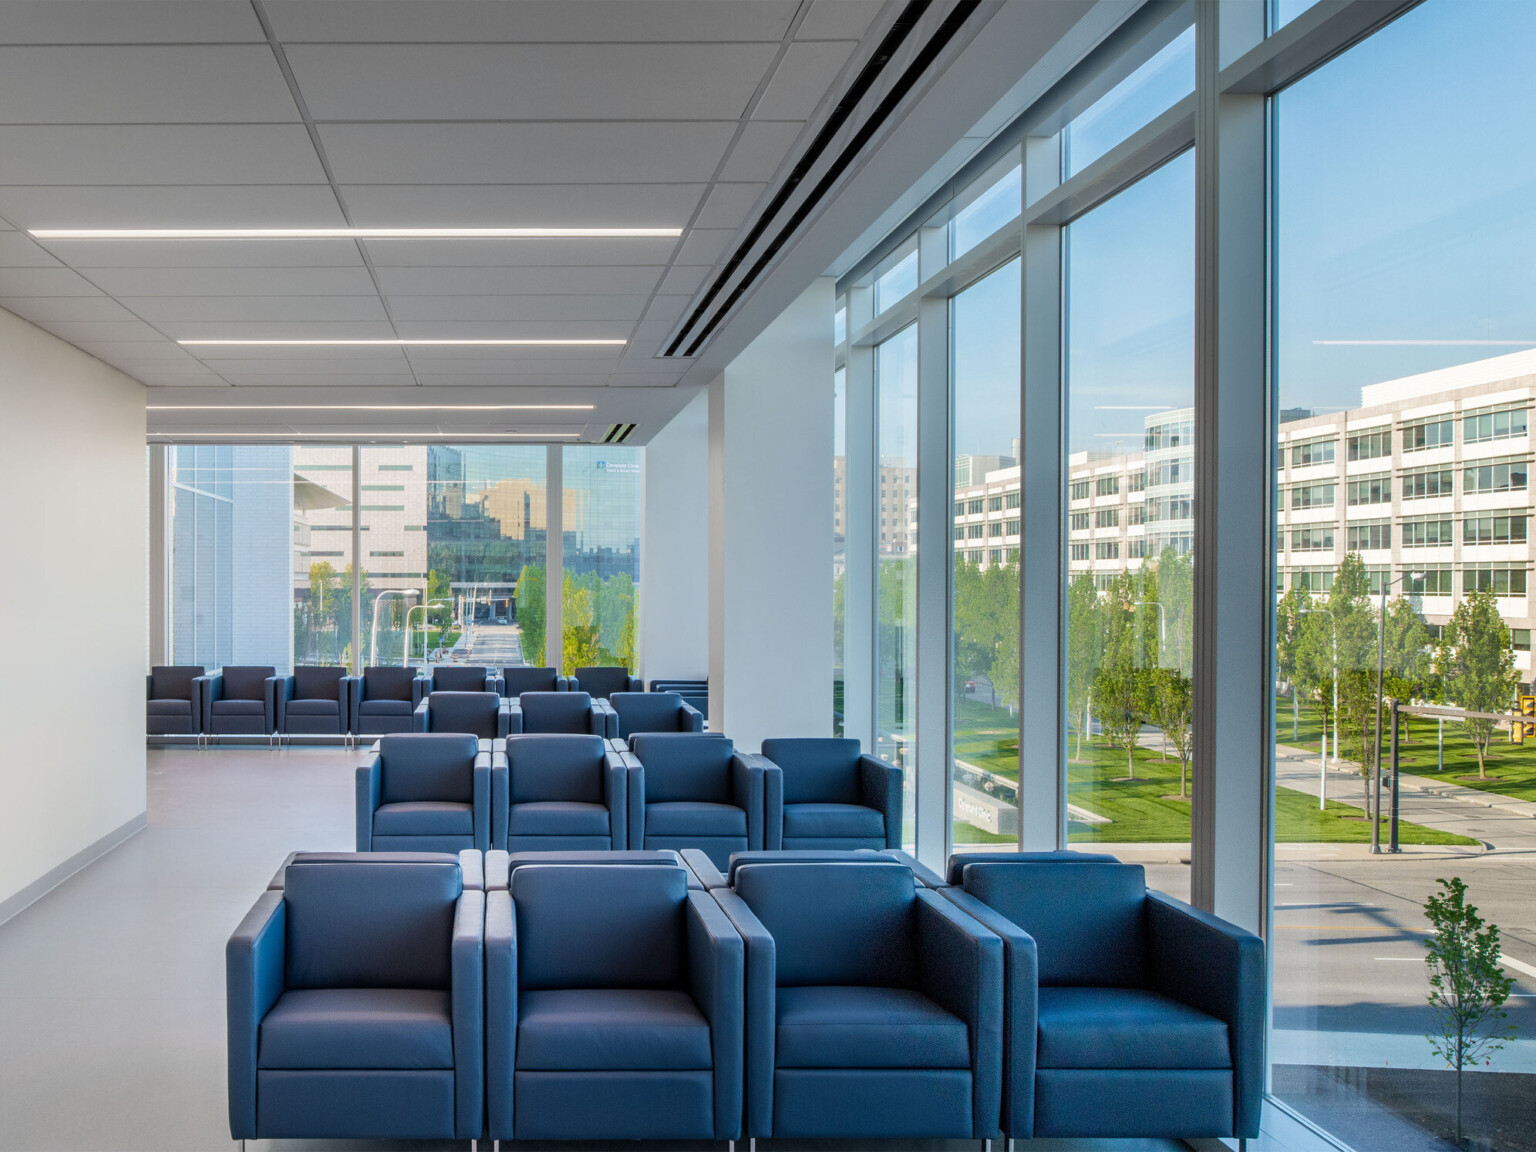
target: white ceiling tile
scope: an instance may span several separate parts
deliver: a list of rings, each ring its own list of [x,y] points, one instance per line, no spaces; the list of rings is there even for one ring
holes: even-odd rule
[[[512,373],[519,374],[567,374],[590,375],[613,371],[617,363],[615,358],[600,359],[587,356],[563,360],[545,357],[513,358],[506,357],[477,359],[459,357],[449,358],[422,358],[413,354],[412,362],[417,372],[438,375],[471,375],[480,376]]]
[[[0,267],[0,296],[100,296],[102,291],[79,274],[66,267]]]
[[[425,386],[479,386],[511,385],[522,387],[554,386],[589,387],[606,386],[610,377],[605,374],[583,375],[509,374],[502,376],[468,376],[459,374],[425,375],[418,373],[418,381]]]
[[[278,362],[300,360],[321,360],[338,362],[405,362],[405,353],[399,346],[337,346],[229,345],[225,346],[195,346],[187,350],[198,359],[216,367],[224,361],[250,361]],[[389,333],[384,333],[381,338],[388,338]]]
[[[461,44],[292,45],[286,52],[311,116],[317,121],[494,120],[694,120],[739,118],[773,61],[777,46],[767,43],[657,44]]]
[[[381,267],[376,272],[381,290],[389,295],[515,295],[538,294],[561,295],[596,293],[649,293],[655,288],[663,268],[657,266],[629,266],[563,267],[507,267],[415,268]]]
[[[252,227],[338,227],[346,224],[332,190],[323,183],[280,186],[135,185],[125,186],[41,186],[15,185],[0,187],[0,213],[17,228]],[[110,242],[121,251],[170,243],[177,250],[192,250],[200,241],[154,242]],[[71,241],[61,252],[66,261],[84,245],[99,241]],[[240,244],[257,245],[269,242],[244,240]]]
[[[692,298],[686,295],[657,295],[645,312],[645,320],[650,321],[663,321],[674,323],[681,318]]]
[[[724,253],[735,234],[734,230],[695,229],[688,233],[679,251],[675,264],[680,265],[696,265],[713,266]]]
[[[265,321],[233,320],[211,321],[188,320],[184,321],[166,321],[160,325],[165,335],[175,340],[194,339],[233,339],[256,340],[291,339],[390,339],[395,335],[387,321]],[[206,349],[195,347],[191,350],[196,354]],[[305,347],[304,351],[312,353],[313,347]]]
[[[135,314],[105,295],[87,296],[26,297],[0,296],[0,307],[37,324],[60,321],[132,321],[136,319]]]
[[[761,196],[765,185],[758,183],[723,183],[713,186],[694,226],[700,228],[722,228],[737,229],[744,223]]]
[[[703,284],[712,269],[708,266],[681,266],[670,269],[663,279],[659,288],[659,293],[692,296]]]
[[[299,373],[269,374],[256,375],[221,372],[220,376],[233,386],[288,387],[322,387],[376,384],[383,385],[413,385],[416,379],[408,373],[404,374],[377,371],[354,374],[326,374],[320,375]]]
[[[313,296],[325,295],[360,296],[377,293],[367,269],[359,265],[354,267],[246,268],[81,268],[81,272],[102,290],[114,296]]]
[[[13,124],[266,123],[299,120],[298,113],[283,76],[268,45],[239,45],[0,47],[0,122]]]
[[[583,42],[779,40],[785,36],[800,0],[732,0],[728,3],[701,3],[697,0],[552,0],[521,0],[513,5],[501,0],[399,0],[385,5],[372,0],[267,0],[266,9],[278,37],[287,42]]]
[[[410,365],[398,349],[394,358],[344,358],[328,359],[311,357],[305,358],[270,359],[253,357],[210,360],[207,365],[223,375],[245,377],[299,375],[306,376],[344,376],[364,374],[409,377],[411,373]]]
[[[145,385],[155,387],[202,386],[218,386],[227,383],[213,373],[191,374],[182,374],[174,372],[164,372],[146,368],[128,374]]]
[[[525,239],[487,240],[463,239],[397,239],[365,241],[365,247],[375,268],[394,267],[415,268],[489,266],[522,267],[665,265],[680,244],[676,238],[616,238],[612,239]]]
[[[411,321],[446,321],[533,322],[575,320],[632,322],[639,319],[648,299],[644,294],[593,294],[589,295],[498,295],[486,296],[440,295],[390,296],[388,302],[390,313],[399,324]]]
[[[136,359],[129,357],[106,358],[97,357],[137,378],[145,373],[162,378],[180,378],[184,380],[190,378],[206,379],[215,375],[210,369],[194,361],[183,363],[150,359]]]
[[[72,343],[92,341],[136,341],[163,343],[167,335],[141,321],[117,322],[94,322],[60,321],[39,323],[39,326]]]
[[[790,45],[753,113],[754,119],[791,121],[808,119],[825,97],[856,45],[856,41],[814,41]]]
[[[195,296],[123,296],[122,302],[143,318],[157,325],[193,321],[227,321],[388,322],[378,296]]]
[[[547,346],[522,348],[501,346],[411,346],[408,353],[412,362],[418,364],[449,362],[460,363],[471,360],[505,362],[509,364],[543,364],[549,361],[616,361],[624,351],[623,346],[610,346]]]
[[[885,0],[814,0],[813,5],[797,31],[797,39],[862,39],[885,3]]]
[[[41,0],[0,0],[0,44],[63,44],[263,42],[266,37],[247,0]]]
[[[432,226],[522,226],[683,227],[708,186],[701,183],[670,184],[592,184],[346,185],[341,188],[354,224],[373,227]]]
[[[109,362],[124,360],[139,363],[151,361],[167,363],[196,363],[195,359],[183,348],[163,338],[159,343],[144,341],[97,341],[89,340],[76,342],[76,346],[88,353]]]
[[[684,365],[672,367],[666,374],[651,374],[639,375],[624,373],[616,373],[609,381],[610,387],[649,387],[670,386],[678,383],[687,365],[686,361]]]
[[[803,127],[801,122],[753,121],[745,126],[721,173],[721,180],[748,182],[767,182],[772,179]]]
[[[21,267],[60,267],[60,262],[22,233],[14,231],[0,231],[0,268]]]
[[[710,179],[729,144],[737,122],[718,122],[426,124],[320,124],[318,131],[339,183],[415,184],[432,183],[689,183]],[[0,149],[7,143],[6,133],[25,129],[0,129]],[[746,174],[742,179],[766,179]]]
[[[673,326],[670,322],[648,321],[643,321],[636,326],[632,340],[631,353],[639,350],[640,346],[649,341],[660,341],[665,339],[671,332]]]
[[[49,241],[50,249],[72,266],[83,269],[124,268],[205,268],[218,269],[324,267],[363,269],[363,262],[356,242],[344,239],[318,239],[314,240],[132,241]]]
[[[321,183],[325,177],[307,132],[301,124],[221,125],[140,125],[0,125],[0,149],[9,183],[24,175],[32,184],[246,184],[269,185]]]
[[[576,320],[522,321],[400,321],[397,325],[401,338],[441,339],[627,339],[633,325],[626,321],[582,321]],[[532,346],[530,352],[544,352],[544,348]]]

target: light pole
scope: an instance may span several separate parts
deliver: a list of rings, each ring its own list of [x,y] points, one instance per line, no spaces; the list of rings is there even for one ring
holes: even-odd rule
[[[1372,836],[1371,854],[1380,854],[1380,809],[1381,787],[1380,755],[1381,737],[1381,712],[1383,697],[1385,616],[1387,593],[1391,586],[1405,579],[1422,580],[1424,572],[1404,572],[1395,580],[1388,579],[1389,574],[1384,571],[1380,596],[1378,627],[1378,659],[1376,723],[1373,756],[1374,767],[1371,810]]]
[[[409,617],[409,613],[420,608],[423,612],[423,666],[427,664],[428,644],[428,631],[427,612],[431,606],[440,605],[453,609],[453,602],[438,598],[413,607],[407,611],[407,622]]]
[[[406,589],[404,590],[384,590],[378,594],[373,602],[370,641],[370,651],[374,659],[378,659],[377,640],[378,611],[380,601],[389,596],[418,596],[422,593],[417,589]]]
[[[1323,614],[1329,616],[1332,626],[1332,687],[1333,759],[1338,760],[1338,683],[1337,620],[1332,611],[1320,608],[1302,608],[1298,614]],[[1328,731],[1325,725],[1323,736],[1322,759],[1320,766],[1320,787],[1319,806],[1320,810],[1326,810],[1326,780]],[[1296,689],[1292,686],[1293,697]]]

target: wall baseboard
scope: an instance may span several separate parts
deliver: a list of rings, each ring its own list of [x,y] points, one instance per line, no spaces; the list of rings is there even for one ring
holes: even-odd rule
[[[70,857],[14,894],[0,901],[0,926],[77,873],[135,835],[147,826],[147,812],[142,812]]]

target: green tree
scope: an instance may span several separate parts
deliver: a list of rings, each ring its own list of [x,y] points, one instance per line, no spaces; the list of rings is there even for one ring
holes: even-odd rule
[[[613,662],[613,657],[602,649],[599,639],[599,627],[595,621],[592,589],[587,584],[566,573],[562,588],[562,673],[567,676],[574,675],[578,668],[602,665]]]
[[[1094,681],[1103,658],[1102,607],[1092,574],[1083,572],[1068,587],[1067,684],[1067,699],[1069,718],[1076,733],[1077,745],[1074,760],[1081,760],[1083,738],[1089,728]]]
[[[1496,712],[1507,710],[1518,684],[1510,631],[1500,615],[1496,600],[1491,590],[1467,593],[1444,627],[1436,661],[1446,696],[1461,708],[1471,711]],[[1486,757],[1495,722],[1487,719],[1467,719],[1461,723],[1477,752],[1480,778],[1486,778]]]
[[[1375,669],[1351,668],[1341,672],[1339,684],[1339,703],[1338,732],[1343,741],[1346,758],[1354,759],[1360,766],[1359,771],[1366,783],[1366,808],[1368,815],[1372,812],[1372,791],[1369,786],[1376,763],[1378,749],[1376,741],[1377,705]]]
[[[443,628],[452,621],[454,614],[454,597],[450,575],[446,572],[435,569],[429,569],[427,581],[427,600],[429,604],[435,601],[445,601],[443,605],[432,604],[427,613],[431,620]]]
[[[624,620],[620,633],[617,656],[620,662],[633,674],[638,670],[637,651],[637,615],[632,609]]]
[[[340,653],[341,662],[350,666],[354,639],[352,632],[353,576],[353,566],[348,564],[335,584],[331,593],[332,613],[336,629],[336,645]],[[362,627],[366,636],[370,623],[368,613],[373,597],[373,592],[368,572],[361,573],[361,597],[360,602],[363,606]],[[365,651],[358,665],[362,666],[373,659],[372,654]]]
[[[594,593],[595,621],[599,628],[599,643],[608,651],[617,653],[625,621],[633,615],[635,598],[634,582],[629,572],[620,572],[603,581],[595,572],[590,574],[589,590]]]
[[[1276,662],[1276,676],[1287,683],[1293,707],[1292,740],[1297,739],[1299,687],[1297,681],[1298,655],[1307,605],[1305,595],[1294,582],[1277,603],[1275,616]]]
[[[1434,1052],[1456,1072],[1455,1142],[1462,1144],[1462,1084],[1464,1067],[1488,1062],[1492,1055],[1513,1037],[1513,1026],[1501,1023],[1507,1015],[1504,1006],[1514,982],[1500,967],[1501,935],[1497,925],[1485,923],[1475,906],[1466,903],[1466,886],[1459,877],[1437,880],[1442,892],[1430,896],[1423,906],[1432,931],[1426,941],[1429,984],[1428,1002],[1436,1014],[1440,1032],[1427,1036]]]
[[[1124,749],[1127,755],[1128,779],[1135,779],[1134,751],[1140,731],[1146,720],[1147,695],[1144,671],[1121,663],[1117,666],[1106,665],[1101,667],[1095,680],[1095,706],[1106,741],[1111,747]]]
[[[1156,564],[1157,589],[1154,597],[1163,607],[1162,650],[1158,665],[1177,669],[1187,676],[1193,673],[1193,556],[1187,553],[1181,555],[1171,548],[1165,548]]]
[[[523,660],[530,666],[543,666],[546,659],[546,622],[547,618],[545,569],[541,566],[525,564],[520,571],[515,588],[516,602],[516,620],[520,631]]]
[[[1192,743],[1192,679],[1175,668],[1159,668],[1148,673],[1148,714],[1150,721],[1162,730],[1166,741],[1171,742],[1180,759],[1181,771],[1180,798],[1188,797],[1188,764]]]

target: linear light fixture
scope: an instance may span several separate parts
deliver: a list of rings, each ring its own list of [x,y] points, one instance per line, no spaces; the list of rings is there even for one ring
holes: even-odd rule
[[[363,346],[386,347],[419,346],[624,346],[629,342],[625,339],[414,339],[392,338],[388,339],[186,339],[176,341],[179,345],[189,347],[214,346]]]
[[[411,227],[402,228],[330,227],[326,228],[186,228],[152,229],[141,228],[31,229],[28,234],[38,240],[157,240],[290,239],[343,238],[348,239],[445,238],[493,239],[562,238],[675,238],[683,233],[680,227]]]
[[[205,404],[201,405],[146,405],[146,410],[153,411],[433,411],[589,411],[595,407],[591,404],[232,404]]]
[[[493,439],[523,438],[544,439],[578,438],[580,434],[576,432],[466,432],[386,431],[344,433],[291,431],[222,431],[191,427],[174,431],[152,431],[145,433],[152,437],[187,438],[259,438],[272,439],[313,438],[331,440],[398,438],[415,439],[438,438],[455,440],[488,438]]]

